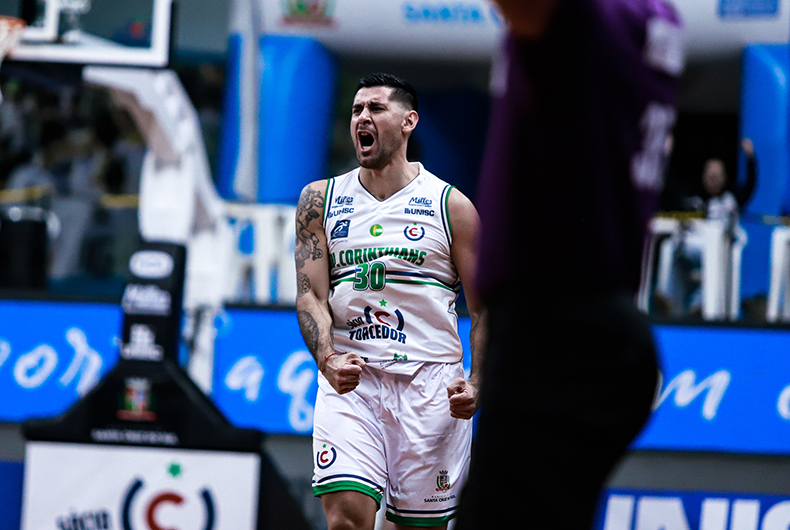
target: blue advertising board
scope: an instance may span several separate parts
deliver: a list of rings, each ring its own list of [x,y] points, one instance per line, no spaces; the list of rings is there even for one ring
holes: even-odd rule
[[[710,326],[685,326],[655,325],[653,329],[660,355],[662,381],[654,404],[654,412],[646,428],[633,445],[634,449],[729,452],[733,453],[790,454],[790,338],[790,330],[765,328],[730,328]]]
[[[754,454],[790,454],[790,328],[699,326],[657,324],[653,327],[663,369],[651,420],[631,448],[638,450],[697,451]],[[61,414],[116,364],[122,314],[117,304],[69,302],[0,300],[0,422],[21,422],[29,418]],[[236,426],[257,428],[269,433],[307,434],[311,432],[318,371],[301,338],[293,309],[227,308],[217,320],[213,400]],[[469,318],[460,318],[459,332],[468,352]],[[463,363],[469,369],[468,354]]]
[[[214,388],[212,398],[229,420],[237,426],[257,428],[269,433],[288,434],[308,434],[312,432],[313,415],[317,390],[317,366],[301,337],[295,313],[292,309],[235,309],[229,309],[219,318],[215,352]],[[462,317],[459,323],[459,331],[467,353],[469,348],[470,320]],[[463,364],[468,369],[470,361],[467,354]]]
[[[119,305],[113,304],[73,302],[0,300],[0,422],[21,422],[29,418],[50,417],[64,412],[99,381],[117,362],[122,315]]]
[[[628,490],[614,489],[606,492],[602,497],[593,530],[786,530],[790,525],[790,495],[740,494],[728,492]]]
[[[761,17],[770,17],[777,16],[779,12],[779,0],[719,0],[718,13],[721,18],[738,18]]]

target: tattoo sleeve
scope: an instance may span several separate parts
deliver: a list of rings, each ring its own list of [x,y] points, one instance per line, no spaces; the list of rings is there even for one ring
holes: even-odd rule
[[[324,204],[323,194],[309,185],[302,191],[296,210],[296,236],[294,253],[296,270],[297,290],[296,302],[299,327],[307,347],[318,363],[333,349],[332,320],[331,309],[328,303],[329,287],[329,269],[327,261],[326,243],[323,231],[322,219]]]
[[[319,246],[319,240],[313,229],[320,226],[324,203],[324,199],[320,192],[309,188],[303,191],[297,206],[295,257],[297,273],[304,266],[308,259],[314,261],[323,257],[323,251]]]
[[[302,310],[297,312],[299,325],[302,335],[306,345],[315,358],[318,347],[319,333],[318,326],[313,316],[307,311]]]

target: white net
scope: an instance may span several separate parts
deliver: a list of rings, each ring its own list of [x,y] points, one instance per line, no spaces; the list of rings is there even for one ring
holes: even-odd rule
[[[19,41],[22,35],[22,31],[28,26],[22,19],[6,16],[0,16],[0,64],[9,52]],[[2,103],[2,93],[0,93],[0,103]]]

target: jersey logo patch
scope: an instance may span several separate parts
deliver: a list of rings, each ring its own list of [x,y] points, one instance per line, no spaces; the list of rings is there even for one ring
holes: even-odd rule
[[[331,240],[339,239],[348,237],[349,233],[350,224],[350,220],[346,219],[342,220],[338,220],[335,225],[331,232]]]
[[[321,469],[326,469],[332,465],[336,461],[337,457],[337,453],[335,449],[324,444],[322,447],[322,450],[317,453],[316,458],[317,466]]]
[[[432,207],[432,200],[425,197],[412,197],[409,202],[409,206],[424,207],[428,208]]]
[[[425,231],[424,227],[418,226],[415,222],[415,224],[407,226],[404,230],[404,234],[407,239],[411,241],[417,241],[422,239],[425,235]]]

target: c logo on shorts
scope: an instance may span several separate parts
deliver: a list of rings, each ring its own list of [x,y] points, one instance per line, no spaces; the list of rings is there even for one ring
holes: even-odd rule
[[[337,455],[335,448],[326,449],[327,445],[323,445],[324,450],[317,453],[316,459],[317,465],[320,469],[326,469],[332,465],[336,461]]]

